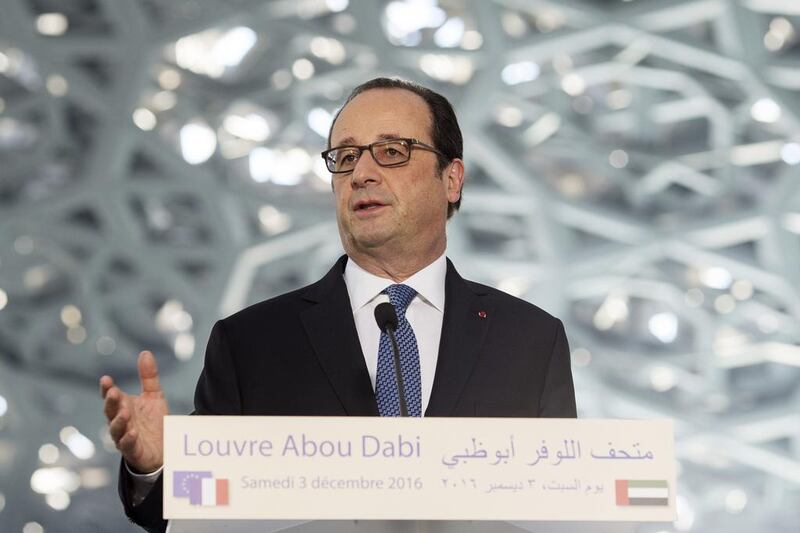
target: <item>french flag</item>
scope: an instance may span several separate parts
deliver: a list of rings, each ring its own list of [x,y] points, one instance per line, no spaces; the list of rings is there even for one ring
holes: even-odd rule
[[[204,478],[200,480],[201,486],[201,506],[225,506],[229,504],[229,479],[224,479]]]

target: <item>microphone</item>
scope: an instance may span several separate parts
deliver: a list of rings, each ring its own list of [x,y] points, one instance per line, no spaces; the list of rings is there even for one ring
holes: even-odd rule
[[[398,324],[398,320],[395,308],[388,302],[384,302],[377,305],[374,312],[376,322],[381,331],[388,335],[393,350],[394,358],[395,376],[398,389],[400,408],[400,413],[403,418],[408,416],[404,387],[402,379],[399,350],[396,342],[395,333]]]

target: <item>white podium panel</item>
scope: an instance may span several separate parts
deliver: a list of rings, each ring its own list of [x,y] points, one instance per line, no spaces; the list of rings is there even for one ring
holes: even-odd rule
[[[661,522],[675,521],[675,468],[672,425],[669,421],[444,418],[394,419],[375,417],[233,417],[169,416],[165,420],[164,517],[175,520],[234,521],[225,529],[233,532],[237,520],[280,521],[268,527],[299,527],[293,520],[315,520],[303,527],[318,528],[318,523],[344,531],[364,531],[360,521],[370,521],[372,530],[401,531],[447,531],[452,520],[464,527],[474,521],[486,531],[489,527],[526,529],[532,520],[540,530],[553,521],[590,524]],[[575,525],[555,531],[577,531]]]
[[[540,533],[633,533],[639,524],[628,522],[522,522],[486,521],[334,521],[268,521],[246,520],[171,520],[167,533],[346,533],[521,533],[525,532]]]

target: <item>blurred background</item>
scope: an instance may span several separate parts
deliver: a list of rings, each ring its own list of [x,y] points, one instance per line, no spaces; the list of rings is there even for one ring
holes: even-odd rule
[[[334,112],[352,87],[377,75],[400,76],[434,87],[453,101],[464,129],[467,179],[462,209],[449,224],[449,254],[463,275],[520,296],[563,318],[570,338],[580,417],[674,418],[679,462],[678,522],[641,527],[641,532],[800,532],[800,54],[800,1],[785,0],[2,0],[0,7],[0,532],[132,531],[116,498],[117,454],[107,435],[97,387],[98,376],[110,372],[130,391],[137,390],[135,356],[144,347],[156,352],[173,413],[188,413],[211,323],[249,304],[317,280],[341,252],[328,175],[319,156]]]

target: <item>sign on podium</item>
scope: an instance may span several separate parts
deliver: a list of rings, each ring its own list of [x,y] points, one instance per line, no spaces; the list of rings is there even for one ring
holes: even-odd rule
[[[331,521],[318,531],[470,531],[469,521],[478,521],[479,531],[566,531],[560,525],[580,532],[579,522],[592,527],[586,531],[632,531],[625,528],[637,522],[670,522],[675,520],[675,469],[672,422],[664,420],[629,421],[625,420],[327,417],[224,417],[170,416],[165,419],[164,515],[171,520],[171,533],[216,525],[208,531],[315,531],[323,524],[308,521]]]

